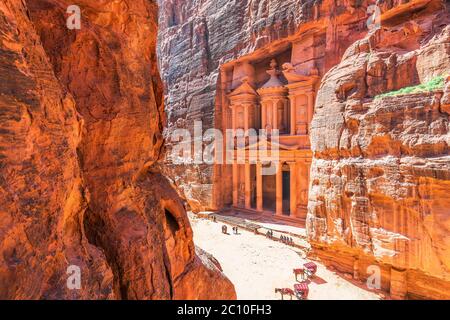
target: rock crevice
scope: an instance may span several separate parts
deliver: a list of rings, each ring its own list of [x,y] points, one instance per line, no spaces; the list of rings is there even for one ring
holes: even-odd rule
[[[220,270],[200,263],[192,239],[192,232],[183,204],[172,187],[156,168],[163,144],[162,131],[164,125],[163,92],[156,61],[157,5],[154,1],[77,1],[81,11],[81,30],[69,30],[66,25],[68,1],[46,0],[19,1],[5,0],[0,5],[0,65],[1,73],[0,92],[0,223],[0,299],[232,299],[236,297],[233,286]],[[67,284],[69,266],[78,267],[81,273],[81,288],[73,291]],[[165,211],[171,211],[171,221],[167,222]]]

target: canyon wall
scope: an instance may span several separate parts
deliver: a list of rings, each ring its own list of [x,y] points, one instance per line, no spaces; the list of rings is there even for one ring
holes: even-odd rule
[[[444,86],[450,71],[450,16],[447,8],[440,9],[431,3],[421,10],[415,10],[412,4],[384,14],[381,29],[368,35],[348,48],[341,61],[323,77],[316,104],[311,136],[314,158],[312,167],[309,204],[308,231],[311,242],[326,259],[338,269],[345,270],[362,278],[367,277],[367,268],[373,265],[381,268],[384,289],[389,289],[393,298],[450,298],[450,202],[447,195],[450,190],[450,159],[449,155],[450,131],[448,104],[449,85]],[[412,90],[416,85],[425,84],[432,87],[434,83],[440,83],[431,91]],[[409,86],[410,90],[396,91]]]
[[[192,233],[183,203],[154,164],[160,157],[164,119],[161,84],[156,61],[157,6],[153,1],[139,0],[76,1],[81,9],[81,30],[70,30],[66,27],[67,9],[71,2],[56,0],[3,0],[0,4],[0,284],[0,299],[232,299],[236,297],[233,286],[223,275],[217,262],[194,247]],[[81,290],[70,290],[66,282],[76,267],[81,271]]]
[[[299,24],[309,19],[313,12],[313,3],[299,0],[265,1],[238,0],[234,1],[211,0],[207,1],[159,0],[160,8],[158,56],[166,93],[165,100],[167,119],[167,127],[165,131],[166,145],[164,171],[188,202],[192,210],[199,211],[217,208],[213,198],[214,166],[200,163],[173,164],[170,154],[174,143],[171,136],[176,129],[187,128],[194,137],[194,121],[201,121],[205,130],[216,127],[221,116],[215,112],[220,82],[220,68],[222,64],[253,53],[258,49],[267,48],[275,41],[282,40],[294,34]]]
[[[322,76],[332,67],[339,63],[346,49],[354,42],[365,36],[368,31],[367,23],[369,16],[367,8],[376,1],[328,0],[266,0],[262,1],[244,0],[223,1],[219,0],[209,0],[205,1],[159,0],[160,7],[158,51],[159,63],[165,91],[165,109],[167,117],[167,125],[164,131],[165,143],[165,154],[163,170],[176,186],[180,194],[185,197],[193,211],[199,211],[220,208],[215,195],[214,185],[218,181],[213,166],[194,159],[186,159],[184,164],[174,164],[171,153],[173,146],[180,140],[172,134],[178,129],[188,129],[194,139],[194,122],[201,121],[204,130],[221,127],[221,108],[225,107],[221,101],[226,98],[221,95],[222,81],[229,81],[223,71],[223,65],[242,62],[244,59],[259,60],[272,56],[280,50],[291,48],[293,43],[309,36],[313,37],[312,42],[303,44],[295,59],[302,61],[306,73],[314,66]],[[401,5],[404,1],[382,1],[381,10],[386,11]],[[421,6],[429,4],[431,0],[413,1]]]
[[[448,135],[449,85],[444,88],[445,77],[449,75],[449,8],[447,2],[439,0],[379,1],[381,29],[369,33],[367,8],[376,1],[329,0],[317,1],[253,1],[247,0],[225,1],[161,1],[159,48],[160,64],[166,92],[167,128],[164,135],[167,141],[164,170],[194,211],[222,208],[215,186],[228,181],[219,180],[214,166],[191,163],[174,165],[171,158],[172,134],[177,128],[186,128],[193,132],[194,121],[202,121],[204,129],[221,128],[221,109],[226,107],[221,86],[229,77],[222,69],[228,64],[273,58],[278,51],[290,48],[295,59],[297,72],[307,75],[315,68],[321,78],[310,139],[314,158],[311,169],[307,226],[309,238],[317,256],[337,269],[362,280],[366,280],[368,267],[379,267],[382,275],[382,288],[391,292],[392,298],[449,298],[449,205],[446,195],[450,190],[449,181]]]

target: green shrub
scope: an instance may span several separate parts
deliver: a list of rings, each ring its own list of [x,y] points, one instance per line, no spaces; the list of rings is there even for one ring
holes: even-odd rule
[[[428,92],[432,92],[438,90],[443,89],[445,84],[445,76],[437,76],[431,80],[426,83],[417,85],[415,86],[406,87],[398,90],[385,93],[376,96],[375,99],[386,97],[390,97],[395,96],[411,94],[415,93]]]

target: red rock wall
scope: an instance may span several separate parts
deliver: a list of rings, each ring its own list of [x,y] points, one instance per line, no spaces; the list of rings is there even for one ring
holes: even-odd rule
[[[302,0],[260,1],[239,0],[235,1],[211,0],[206,1],[160,0],[161,11],[159,21],[159,57],[162,76],[165,87],[165,109],[167,114],[166,147],[164,166],[164,171],[177,187],[181,195],[187,199],[192,210],[199,211],[215,208],[213,196],[214,167],[206,164],[173,165],[169,154],[173,145],[171,135],[177,128],[185,128],[190,130],[193,137],[194,121],[202,121],[204,130],[216,127],[221,117],[215,112],[217,101],[220,65],[252,53],[258,49],[267,48],[272,42],[283,39],[294,34],[299,24],[309,19],[312,14],[312,3],[302,4]]]
[[[382,17],[382,30],[369,37],[367,26],[367,7],[376,1],[325,0],[321,1],[235,1],[231,4],[223,1],[173,1],[161,1],[160,30],[160,63],[165,84],[168,127],[165,135],[168,140],[164,170],[188,201],[194,211],[219,208],[223,205],[216,199],[214,186],[228,181],[217,179],[213,166],[191,164],[180,166],[170,164],[171,134],[177,128],[192,129],[194,120],[202,120],[206,128],[221,127],[221,81],[225,81],[219,73],[220,66],[245,58],[261,61],[272,56],[276,50],[313,33],[315,39],[295,56],[307,72],[315,65],[322,79],[317,101],[311,138],[315,157],[311,171],[308,224],[310,239],[319,255],[343,271],[365,278],[367,266],[375,264],[381,267],[383,289],[392,289],[393,297],[449,297],[449,207],[446,195],[449,191],[448,126],[449,84],[442,94],[418,94],[401,97],[374,99],[377,95],[426,82],[448,71],[449,65],[448,30],[448,5],[442,0],[379,1]]]
[[[171,153],[173,144],[172,133],[179,128],[187,128],[194,136],[194,121],[202,121],[204,130],[221,127],[221,81],[229,81],[220,75],[220,68],[226,64],[248,58],[262,63],[254,67],[265,71],[268,65],[264,60],[280,50],[292,47],[292,41],[297,41],[306,35],[316,35],[313,42],[305,44],[303,51],[296,53],[295,60],[303,61],[305,72],[310,70],[314,64],[322,77],[332,67],[339,63],[346,49],[355,41],[362,38],[368,31],[366,24],[368,18],[367,7],[376,1],[322,0],[313,1],[291,0],[251,1],[247,0],[229,1],[216,0],[198,1],[170,0],[166,1],[160,0],[159,35],[159,55],[161,72],[165,87],[165,108],[167,116],[167,128],[164,135],[166,139],[166,147],[163,170],[176,186],[180,194],[185,197],[194,211],[199,211],[220,208],[221,204],[217,202],[215,194],[220,194],[220,190],[214,190],[214,184],[223,181],[214,171],[214,166],[189,162],[184,165],[172,164]],[[384,1],[382,7],[383,11],[399,6],[403,1]],[[423,5],[430,0],[420,0]]]
[[[407,4],[384,12],[381,29],[350,46],[339,64],[331,69],[323,78],[317,99],[311,137],[314,159],[312,164],[308,222],[308,234],[313,245],[331,255],[326,259],[340,270],[353,272],[353,268],[364,278],[369,264],[381,266],[386,269],[384,289],[390,289],[393,298],[450,298],[450,203],[447,195],[450,191],[449,114],[442,108],[445,104],[442,92],[408,94],[381,98],[377,95],[426,82],[440,75],[450,75],[450,13],[443,3],[431,2],[419,11],[413,6],[421,1],[411,1]],[[350,258],[350,264],[341,263],[345,256]]]
[[[70,31],[66,27],[66,10],[70,1],[44,0],[4,0],[0,5],[0,144],[0,299],[195,299],[236,298],[233,286],[210,259],[196,255],[190,226],[183,205],[170,185],[154,166],[160,155],[164,117],[162,102],[162,87],[156,63],[157,7],[153,1],[77,1],[82,10],[82,29]],[[69,290],[66,285],[68,265],[81,267],[82,290]]]

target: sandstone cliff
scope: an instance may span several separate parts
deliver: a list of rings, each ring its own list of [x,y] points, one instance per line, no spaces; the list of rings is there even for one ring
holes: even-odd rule
[[[173,145],[172,134],[177,128],[187,128],[194,134],[194,121],[202,121],[204,130],[220,126],[221,121],[219,112],[221,103],[220,89],[221,81],[227,81],[220,74],[220,67],[230,62],[242,61],[246,57],[257,61],[272,55],[278,48],[291,46],[291,42],[296,41],[307,35],[320,34],[303,53],[305,66],[314,66],[318,68],[321,76],[332,67],[339,63],[347,48],[353,43],[367,35],[368,6],[376,1],[328,0],[268,0],[260,1],[242,0],[232,1],[212,0],[204,1],[160,0],[158,55],[165,91],[165,108],[167,116],[167,128],[164,132],[166,149],[163,169],[177,186],[180,192],[188,201],[194,211],[198,211],[217,208],[213,187],[215,176],[213,166],[191,162],[186,165],[173,165],[170,153]],[[380,9],[394,21],[403,13],[410,17],[425,6],[435,9],[445,3],[441,0],[406,1],[381,1]],[[404,12],[402,7],[409,8]]]
[[[167,181],[153,166],[160,156],[164,118],[161,83],[156,62],[157,4],[143,0],[109,1],[78,1],[82,14],[82,30],[66,29],[66,10],[71,1],[45,0],[3,0],[0,4],[0,222],[0,299],[196,299],[235,298],[234,288],[217,267],[206,256],[201,258],[196,255],[190,226],[182,203]],[[68,290],[66,269],[71,265],[81,268],[81,290]]]
[[[443,90],[445,78],[449,72],[449,8],[447,2],[439,0],[378,1],[381,12],[381,29],[369,35],[367,7],[376,1],[333,0],[313,1],[290,0],[284,1],[218,1],[172,1],[161,1],[160,30],[160,63],[166,90],[165,98],[168,121],[165,136],[168,140],[164,170],[173,181],[195,211],[222,208],[214,186],[220,184],[213,166],[201,164],[172,165],[170,157],[171,133],[178,128],[193,129],[194,120],[202,120],[205,129],[221,126],[221,84],[225,80],[219,69],[227,63],[248,60],[256,61],[273,56],[276,48],[286,47],[310,34],[314,40],[296,57],[303,62],[297,67],[306,71],[316,67],[322,80],[316,103],[316,108],[310,137],[314,154],[309,188],[308,233],[318,255],[339,269],[362,279],[367,277],[367,266],[379,265],[383,275],[382,287],[391,291],[394,298],[449,297],[449,205],[446,194],[450,191],[449,180],[448,135],[449,83]]]
[[[409,8],[406,12],[393,12],[394,16],[384,23],[383,28],[350,46],[339,64],[331,69],[323,78],[317,101],[311,136],[314,157],[311,175],[308,228],[312,244],[332,255],[329,260],[335,267],[365,276],[368,265],[379,265],[385,275],[383,286],[391,291],[394,298],[417,297],[450,298],[450,203],[447,195],[450,190],[449,115],[443,97],[444,84],[450,72],[450,37],[449,14],[447,10],[434,11],[430,6],[411,17]],[[448,85],[444,92],[448,95]]]
[[[159,0],[161,11],[159,21],[160,27],[158,53],[162,76],[166,91],[165,103],[167,116],[166,145],[166,159],[163,169],[185,197],[194,211],[206,210],[216,207],[213,200],[213,166],[202,164],[173,165],[169,156],[172,145],[171,134],[178,128],[187,128],[193,133],[194,121],[202,121],[204,130],[215,127],[218,116],[215,112],[217,89],[220,82],[219,69],[222,64],[252,53],[256,50],[270,46],[272,42],[282,39],[294,34],[299,24],[309,18],[313,13],[313,3],[299,0],[254,1],[244,0],[233,1],[211,0],[207,1]]]

